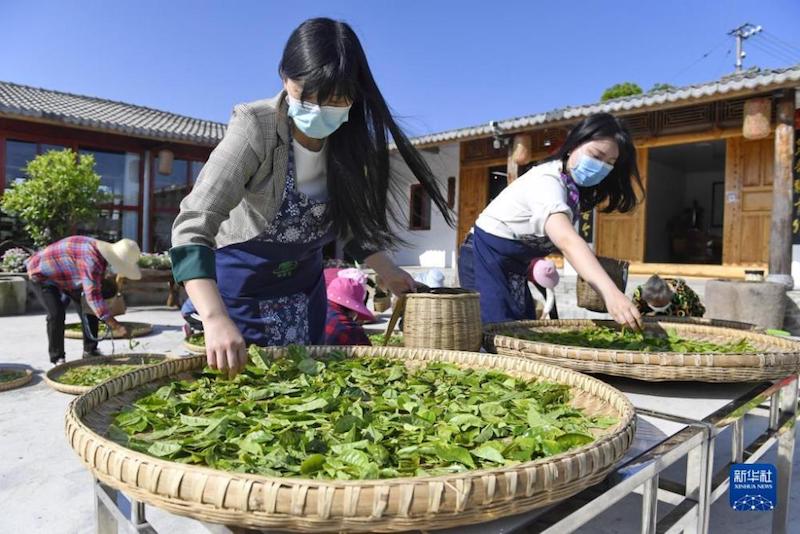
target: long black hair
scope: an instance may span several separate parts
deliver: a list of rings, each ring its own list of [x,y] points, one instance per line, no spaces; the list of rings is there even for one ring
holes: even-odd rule
[[[305,21],[292,33],[285,47],[279,69],[280,77],[302,83],[302,101],[313,94],[321,104],[331,97],[346,98],[352,102],[348,120],[328,138],[327,177],[330,212],[335,230],[340,237],[350,236],[365,249],[382,250],[403,242],[392,232],[390,221],[399,222],[396,203],[387,202],[389,190],[396,199],[402,196],[398,181],[390,179],[389,134],[406,164],[441,212],[446,222],[452,226],[453,220],[446,202],[436,184],[436,179],[428,165],[397,124],[372,75],[366,56],[357,36],[348,24],[326,18],[313,18]]]
[[[586,142],[603,138],[611,138],[618,144],[619,155],[609,175],[600,183],[591,187],[579,187],[580,193],[581,211],[590,211],[607,200],[609,204],[601,211],[606,212],[618,211],[624,213],[632,210],[636,205],[638,199],[633,185],[636,184],[643,198],[643,188],[637,162],[636,150],[630,133],[621,120],[608,113],[596,113],[584,119],[570,130],[564,143],[550,160],[558,160],[562,162],[564,172],[568,172],[567,161],[572,152]]]

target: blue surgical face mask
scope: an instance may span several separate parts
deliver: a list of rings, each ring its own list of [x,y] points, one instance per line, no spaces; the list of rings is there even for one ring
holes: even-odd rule
[[[318,139],[323,139],[329,136],[339,128],[348,119],[351,106],[342,107],[332,106],[322,106],[298,100],[288,95],[288,114],[293,120],[297,128],[304,134],[311,138]]]
[[[570,169],[571,176],[577,185],[584,187],[591,187],[598,184],[613,170],[613,166],[598,159],[585,155],[581,155],[577,165]]]

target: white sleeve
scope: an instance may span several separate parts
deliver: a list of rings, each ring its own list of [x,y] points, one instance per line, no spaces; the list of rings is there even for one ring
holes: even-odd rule
[[[538,237],[545,237],[545,225],[550,215],[557,213],[564,213],[572,220],[573,214],[567,202],[567,193],[566,188],[561,182],[559,177],[547,175],[542,175],[536,179],[536,186],[534,191],[529,195],[531,215],[530,220],[530,224],[533,234]]]

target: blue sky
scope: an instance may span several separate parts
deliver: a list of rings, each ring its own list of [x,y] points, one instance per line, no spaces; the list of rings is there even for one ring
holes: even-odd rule
[[[294,27],[309,16],[328,16],[349,21],[359,35],[384,96],[413,135],[596,101],[605,87],[620,81],[635,81],[647,90],[655,81],[682,85],[715,79],[733,70],[733,40],[725,33],[745,21],[762,25],[767,33],[748,42],[745,66],[775,67],[800,62],[800,4],[797,0],[597,1],[369,1],[294,1],[82,0],[0,0],[0,80],[9,81],[119,100],[225,122],[234,104],[273,95],[281,87],[276,71],[282,47]]]

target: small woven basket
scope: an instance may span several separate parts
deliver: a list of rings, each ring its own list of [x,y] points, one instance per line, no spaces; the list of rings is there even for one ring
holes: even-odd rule
[[[21,373],[19,377],[5,382],[0,382],[0,391],[6,391],[18,388],[24,386],[32,380],[33,374],[32,369],[22,369],[15,367],[0,367],[0,372],[10,372]]]
[[[602,313],[607,312],[604,300],[600,294],[586,281],[580,276],[578,276],[576,286],[577,305],[582,308],[592,311]],[[597,260],[618,288],[618,289],[624,293],[627,285],[629,262],[605,257],[597,257]]]
[[[83,394],[91,390],[94,386],[75,385],[63,383],[59,381],[62,375],[70,369],[86,366],[97,365],[135,365],[145,367],[165,361],[168,358],[162,354],[138,353],[136,354],[126,354],[115,356],[105,356],[79,359],[55,366],[46,372],[44,376],[44,381],[53,389],[62,393],[77,395]]]
[[[423,348],[472,351],[479,351],[482,340],[482,328],[480,314],[479,296],[477,292],[460,288],[436,288],[417,293],[409,293],[398,298],[390,321],[387,327],[387,340],[400,317],[404,317],[403,328],[404,346],[410,348]]]

